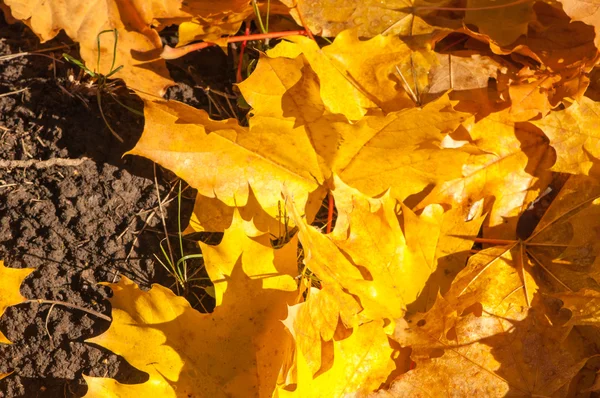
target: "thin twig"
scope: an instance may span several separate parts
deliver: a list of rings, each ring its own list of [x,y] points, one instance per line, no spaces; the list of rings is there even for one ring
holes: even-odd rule
[[[10,92],[5,93],[1,94],[0,93],[0,98],[3,97],[11,95],[20,93],[25,91],[28,90],[28,87],[26,87],[24,88]]]
[[[77,159],[73,159],[55,158],[47,160],[38,160],[34,159],[28,160],[0,160],[0,169],[4,169],[27,168],[32,167],[39,170],[48,168],[56,166],[61,167],[78,167],[90,158],[85,157]]]
[[[24,303],[29,303],[46,304],[57,305],[79,310],[95,316],[99,318],[107,321],[112,323],[112,318],[99,312],[89,309],[70,303],[52,300],[38,299],[25,300]]]

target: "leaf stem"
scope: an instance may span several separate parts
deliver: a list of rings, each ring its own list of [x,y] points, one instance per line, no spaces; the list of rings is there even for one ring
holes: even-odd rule
[[[167,45],[163,47],[163,51],[160,56],[164,59],[177,59],[193,51],[199,50],[216,45],[215,43],[205,42],[200,42],[176,48],[173,48]],[[256,34],[244,36],[235,36],[227,38],[227,43],[261,40],[273,38],[275,39],[289,36],[300,35],[307,35],[307,30],[296,30],[292,31],[276,32]]]
[[[30,299],[32,300],[27,300],[22,303],[32,303],[45,304],[58,305],[78,310],[95,316],[106,321],[111,322],[112,318],[99,312],[89,309],[70,303],[52,300],[38,299]]]
[[[513,244],[517,242],[514,240],[491,239],[481,238],[473,238],[473,241],[479,243],[485,243],[501,245]]]
[[[438,11],[481,11],[497,9],[509,7],[533,1],[531,0],[518,0],[511,3],[505,4],[501,4],[492,6],[478,7],[471,8],[467,7],[458,8],[452,7],[438,7],[432,6],[418,7],[414,7],[415,11],[419,10]]]

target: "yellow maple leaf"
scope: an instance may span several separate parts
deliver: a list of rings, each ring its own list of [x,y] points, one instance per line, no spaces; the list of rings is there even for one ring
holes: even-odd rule
[[[208,42],[220,43],[224,42],[224,37],[233,35],[239,30],[241,25],[248,17],[254,13],[253,7],[249,1],[240,0],[216,1],[198,1],[186,2],[187,7],[186,11],[194,16],[193,20],[180,23],[178,31],[178,41],[177,46],[181,46],[194,41],[204,40]]]
[[[399,323],[393,337],[403,345],[411,346],[416,368],[399,377],[389,391],[374,395],[379,397],[426,396],[432,392],[476,396],[531,395],[564,396],[566,386],[593,353],[583,348],[581,338],[569,328],[552,324],[541,290],[547,290],[544,278],[524,262],[524,247],[516,244],[510,247],[496,247],[482,251],[471,258],[466,268],[459,274],[445,297],[439,297],[434,306],[427,314],[416,314]]]
[[[337,36],[342,31],[357,27],[360,37],[371,37],[381,34],[408,36],[414,36],[433,32],[436,28],[428,22],[427,16],[433,12],[429,8],[447,6],[451,1],[446,0],[429,2],[421,0],[372,0],[362,1],[354,0],[350,1],[342,0],[282,0],[281,2],[291,8],[289,12],[299,25],[305,25],[315,34],[327,37]],[[435,22],[448,22],[445,20]]]
[[[469,134],[473,144],[466,144],[462,148],[473,153],[462,167],[462,177],[445,181],[433,188],[432,192],[419,204],[418,209],[432,203],[462,204],[467,207],[476,202],[487,197],[494,199],[485,207],[490,214],[485,226],[493,232],[493,238],[514,238],[518,218],[548,185],[551,179],[550,167],[554,159],[554,155],[545,136],[531,126],[516,122],[509,109],[491,114],[469,127]]]
[[[412,321],[412,327],[402,332],[416,334],[412,338],[412,356],[417,363],[416,368],[400,376],[392,385],[389,391],[381,391],[371,397],[427,397],[440,394],[451,396],[488,396],[492,397],[509,395],[528,396],[566,396],[564,388],[583,366],[591,354],[580,352],[576,336],[561,337],[562,331],[559,326],[553,326],[536,310],[512,307],[511,311],[492,315],[485,313],[478,315],[472,313],[458,317],[454,311],[448,314],[432,313],[436,315]]]
[[[383,109],[386,113],[416,106],[412,99],[407,93],[407,89],[417,93],[423,92],[427,86],[429,70],[437,64],[437,58],[428,43],[422,42],[420,50],[415,42],[408,43],[396,36],[385,36],[379,35],[366,41],[359,40],[356,30],[347,30],[338,34],[332,44],[320,48],[315,41],[303,36],[290,37],[266,53],[271,58],[280,57],[295,58],[303,54],[311,68],[318,76],[320,83],[320,96],[327,110],[333,113],[343,114],[351,120],[358,120],[370,110]]]
[[[594,288],[600,280],[600,245],[597,238],[598,232],[600,185],[595,179],[583,176],[572,176],[564,185],[530,236],[524,240],[506,241],[505,245],[483,250],[469,259],[469,271],[465,270],[453,282],[451,292],[467,306],[469,294],[482,295],[480,286],[493,283],[496,288],[484,291],[493,296],[483,301],[485,311],[495,312],[507,306],[513,306],[522,300],[530,307],[537,291],[547,294],[575,291],[586,288]]]
[[[469,155],[461,150],[440,148],[440,144],[446,134],[454,130],[468,115],[454,110],[446,96],[422,107],[393,112],[385,116],[367,116],[352,124],[343,115],[326,112],[320,98],[318,77],[301,58],[291,59],[262,57],[253,75],[240,86],[245,98],[254,106],[249,128],[239,126],[235,120],[217,122],[210,120],[206,112],[175,102],[147,101],[145,108],[146,123],[143,135],[130,154],[145,156],[172,170],[206,197],[216,197],[229,206],[245,207],[251,188],[261,207],[274,218],[278,215],[283,187],[290,191],[298,205],[303,208],[310,198],[322,198],[328,178],[335,172],[346,182],[371,196],[380,194],[391,187],[393,196],[401,201],[431,185],[459,177],[462,165]]]
[[[516,5],[514,0],[502,0],[498,1],[482,0],[468,0],[466,3],[465,17],[464,22],[468,24],[476,25],[481,33],[488,35],[499,45],[507,45],[513,43],[521,36],[527,35],[528,31],[528,24],[534,20],[533,6],[533,2],[527,1]]]
[[[34,269],[27,268],[23,269],[6,268],[1,260],[0,262],[0,279],[2,282],[0,285],[0,316],[2,316],[8,307],[19,304],[26,300],[20,293],[20,287],[23,281]],[[10,344],[6,337],[0,332],[0,343]]]
[[[304,350],[296,350],[296,365],[297,378],[292,386],[284,384],[278,386],[274,396],[282,398],[287,397],[340,397],[352,394],[359,396],[364,396],[368,393],[375,390],[385,381],[396,366],[392,358],[394,351],[383,328],[383,320],[367,323],[353,328],[349,337],[341,338],[334,338],[332,342],[333,348],[332,358],[326,371],[315,375],[304,356]],[[302,322],[295,322],[293,326],[296,336],[301,334],[312,325]],[[301,303],[296,306],[305,306],[309,303]],[[321,345],[321,341],[317,340],[315,344]],[[318,296],[318,292],[311,297]]]
[[[22,303],[26,300],[20,293],[20,287],[23,281],[35,269],[24,268],[26,269],[14,269],[5,267],[3,261],[0,261],[0,280],[3,283],[0,283],[0,317],[2,316],[8,307]],[[1,331],[0,333],[0,344],[12,344]],[[4,378],[12,373],[9,372],[7,373],[0,373],[0,379]]]
[[[63,29],[71,39],[80,43],[80,54],[86,65],[92,70],[96,69],[97,60],[100,59],[98,73],[108,74],[114,59],[114,65],[125,67],[114,76],[123,79],[131,88],[161,96],[167,86],[171,84],[165,62],[158,57],[162,44],[158,34],[150,25],[154,19],[179,15],[180,2],[153,0],[150,7],[138,1],[123,3],[117,1],[97,2],[82,2],[75,0],[67,0],[49,1],[41,3],[31,0],[9,0],[5,2],[10,8],[14,17],[27,23],[43,42],[53,38]],[[100,55],[97,49],[97,37],[100,32],[113,28],[118,30],[119,36],[116,54],[113,54],[114,38],[110,35],[104,35],[101,40]]]
[[[108,74],[112,65],[124,67],[113,76],[123,79],[128,86],[142,95],[162,96],[167,86],[173,84],[164,60],[159,57],[162,45],[157,29],[176,22],[191,21],[193,17],[198,17],[197,21],[202,21],[201,17],[208,18],[203,23],[197,22],[198,29],[211,25],[214,33],[221,26],[219,33],[233,33],[235,25],[239,28],[240,20],[225,27],[227,18],[235,19],[239,14],[240,7],[252,10],[248,3],[237,0],[214,2],[203,0],[181,1],[156,0],[146,1],[139,0],[124,2],[114,0],[103,2],[83,2],[76,0],[54,0],[41,3],[33,0],[9,0],[5,2],[14,17],[27,23],[43,42],[54,38],[62,29],[72,39],[80,44],[80,54],[88,68],[98,73]],[[100,55],[97,49],[97,39],[99,32],[115,28],[119,33],[116,54],[113,54],[114,42],[112,35],[103,35],[100,42]],[[192,40],[189,25],[181,24],[185,39]],[[195,31],[192,36],[199,38],[210,37],[211,30],[202,34]],[[99,58],[99,71],[95,69]]]
[[[124,278],[117,284],[110,285],[115,295],[110,299],[113,309],[113,322],[107,332],[89,340],[123,356],[130,364],[149,374],[149,380],[143,384],[129,385],[110,379],[86,377],[89,386],[88,397],[136,397],[145,396],[176,397],[185,395],[218,397],[233,396],[271,397],[290,339],[281,322],[286,316],[287,305],[294,303],[297,296],[297,287],[294,277],[297,272],[296,256],[297,244],[295,240],[279,250],[272,249],[269,236],[257,232],[251,222],[244,222],[237,213],[219,246],[202,245],[206,268],[215,285],[217,306],[213,314],[202,314],[191,308],[187,300],[176,296],[169,290],[157,285],[147,292],[142,291],[132,282]]]
[[[393,319],[402,317],[407,305],[415,301],[423,289],[431,274],[436,271],[439,256],[445,244],[456,244],[440,234],[450,224],[457,228],[456,218],[451,216],[444,218],[444,209],[438,205],[428,206],[418,217],[406,207],[402,208],[402,230],[400,218],[396,213],[396,201],[388,194],[378,199],[372,199],[336,179],[336,188],[333,192],[336,201],[341,208],[339,221],[331,235],[325,235],[302,220],[294,206],[290,206],[289,214],[299,228],[299,236],[304,248],[306,266],[317,275],[325,286],[332,285],[357,297],[363,310],[360,315],[368,319]],[[339,301],[346,296],[341,295],[332,298]],[[457,232],[465,229],[458,226]]]
[[[600,142],[600,134],[597,127],[600,120],[600,103],[583,96],[579,101],[574,103],[563,110],[556,111],[539,120],[530,121],[542,130],[550,140],[550,144],[556,151],[557,161],[552,167],[553,171],[587,175],[600,175],[598,168],[600,153],[597,146]]]

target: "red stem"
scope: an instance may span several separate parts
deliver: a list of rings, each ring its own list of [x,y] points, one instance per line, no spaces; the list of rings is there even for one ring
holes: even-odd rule
[[[242,75],[243,56],[247,45],[247,40],[243,40],[240,51],[238,65],[236,77],[236,81],[239,83],[243,80]],[[245,23],[246,27],[245,28],[245,35],[246,37],[250,35],[250,25],[247,23]]]
[[[331,232],[333,219],[334,205],[334,198],[331,192],[329,192],[328,195],[328,216],[326,230],[327,235]]]
[[[168,46],[164,46],[163,51],[161,54],[161,58],[166,59],[175,59],[183,56],[193,51],[199,50],[216,45],[215,43],[205,42],[201,42],[175,48]],[[279,38],[297,35],[305,35],[307,34],[305,30],[297,30],[295,31],[273,32],[262,34],[256,34],[244,36],[234,36],[227,38],[227,43],[261,40],[272,38]]]

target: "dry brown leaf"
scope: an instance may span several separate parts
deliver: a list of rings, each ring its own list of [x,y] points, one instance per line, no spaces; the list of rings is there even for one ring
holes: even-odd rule
[[[426,92],[430,94],[442,93],[451,90],[459,91],[466,90],[470,90],[488,87],[488,79],[494,78],[506,68],[501,65],[489,57],[480,55],[472,52],[464,54],[459,53],[447,54],[436,54],[439,64],[433,67],[429,73],[429,85]]]
[[[596,37],[595,42],[597,47],[600,48],[600,10],[599,12],[600,3],[595,0],[588,0],[584,1],[580,0],[558,0],[562,5],[564,12],[568,15],[575,21],[581,21],[589,25],[593,26],[596,33]]]

